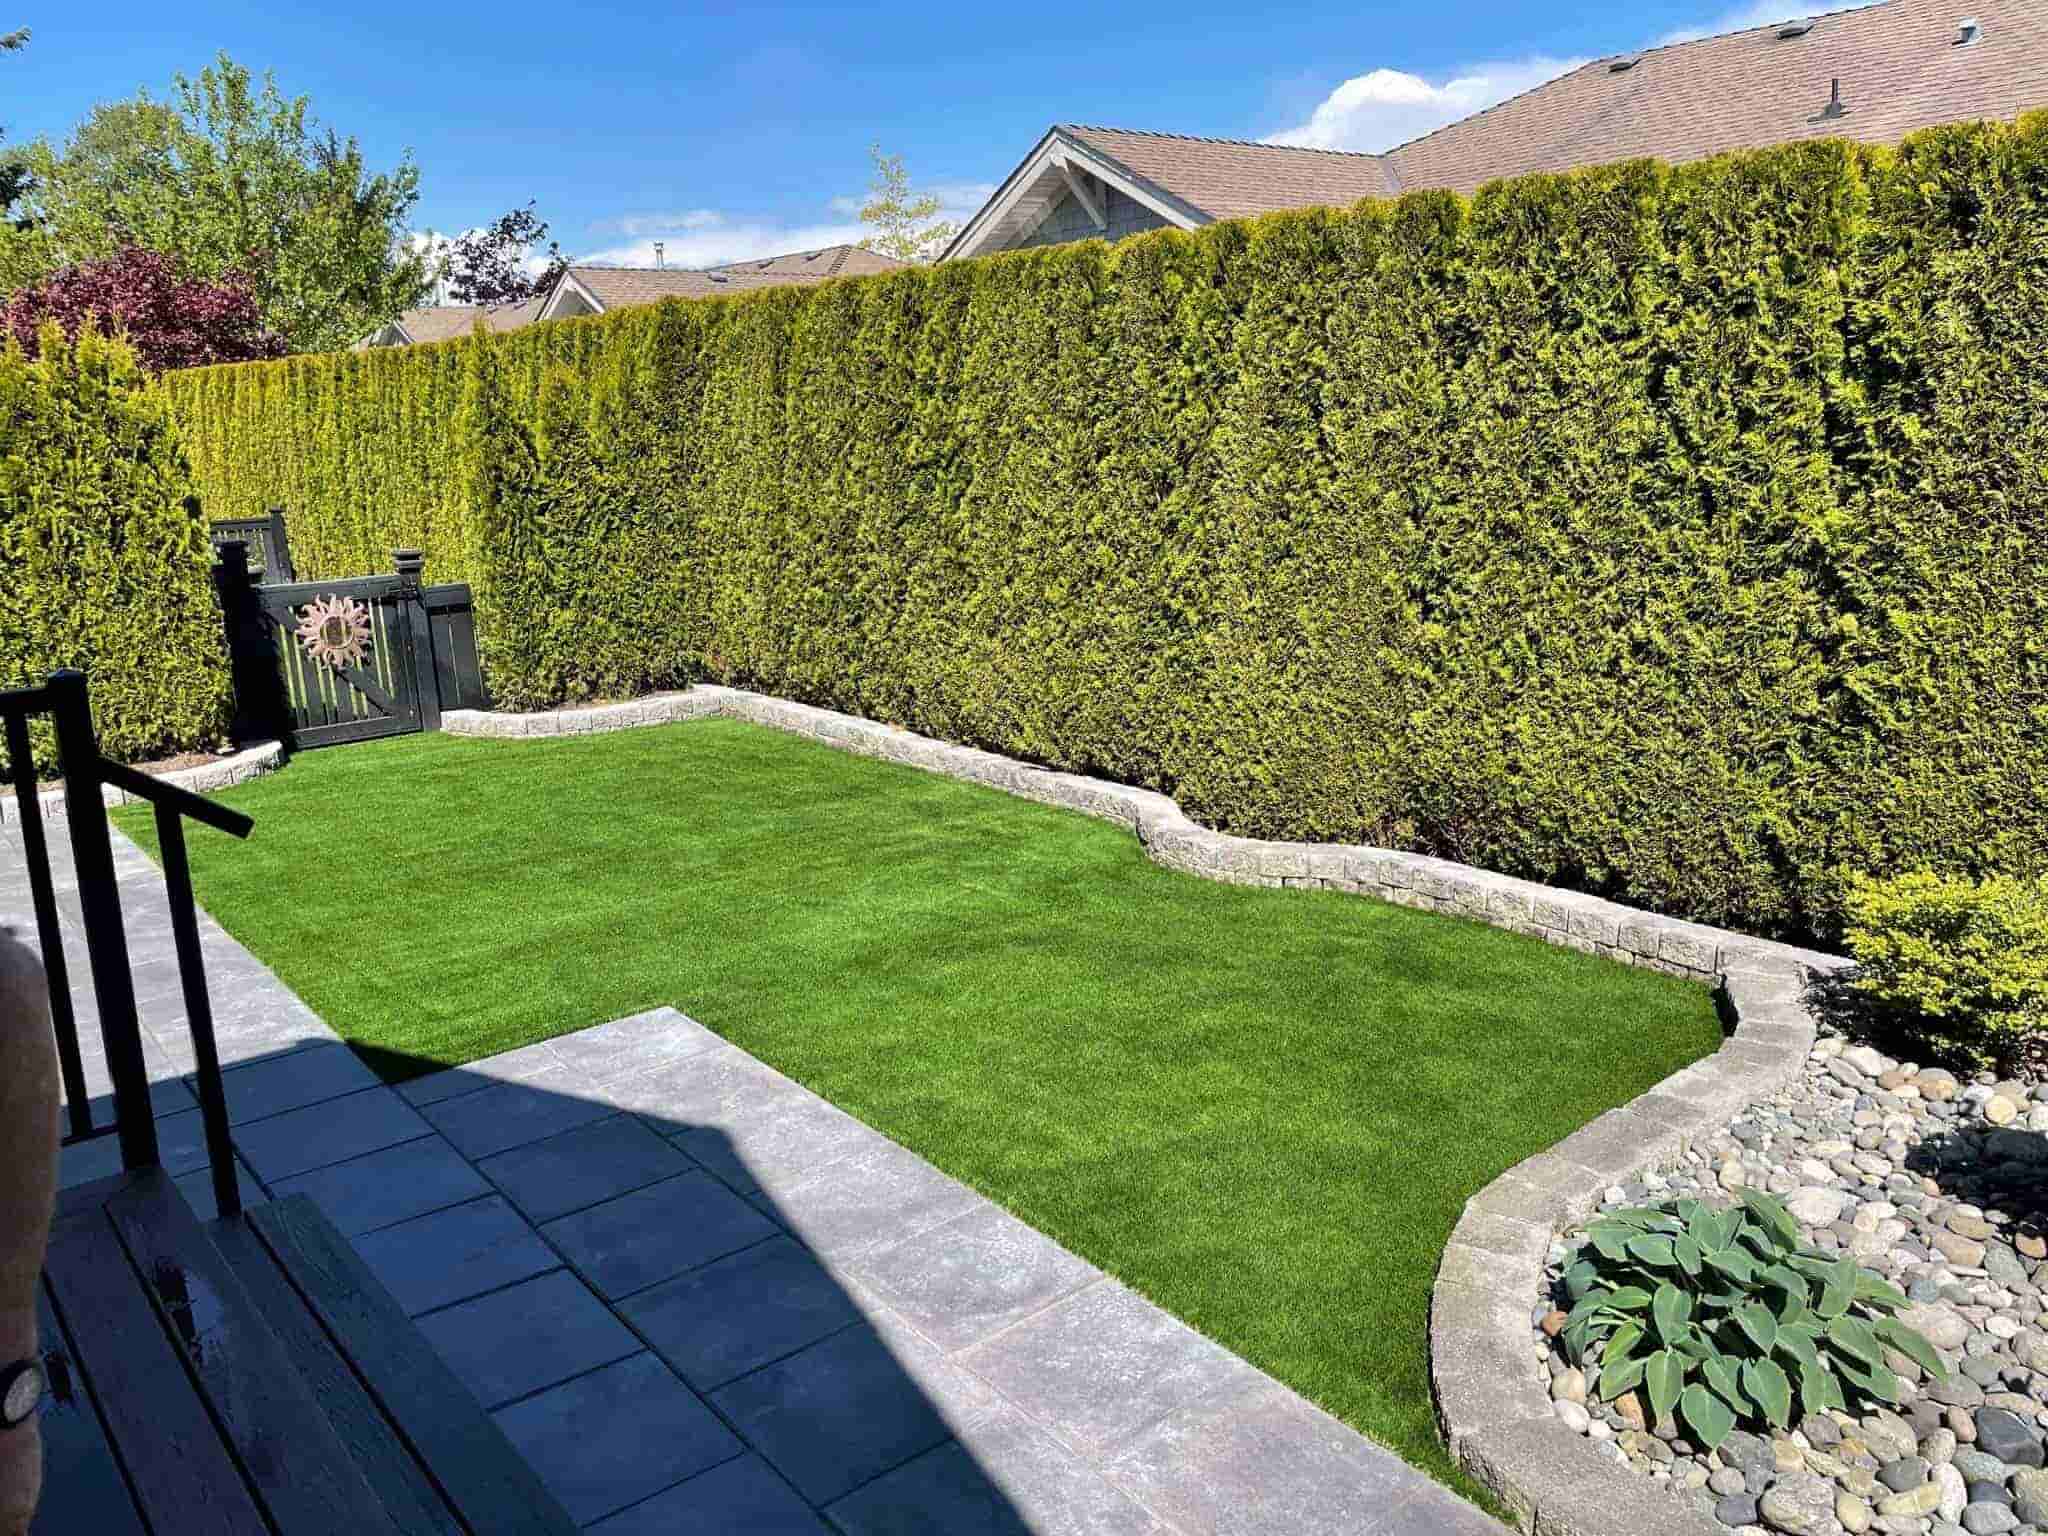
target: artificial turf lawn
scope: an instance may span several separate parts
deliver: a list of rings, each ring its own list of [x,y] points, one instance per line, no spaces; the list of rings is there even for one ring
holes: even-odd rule
[[[202,903],[349,1041],[430,1066],[467,1061],[661,1004],[672,1004],[916,1151],[1428,1471],[1470,1491],[1438,1443],[1425,1372],[1431,1276],[1463,1202],[1499,1172],[1714,1048],[1721,1032],[1706,990],[1493,929],[1340,894],[1224,886],[1157,868],[1118,827],[736,722],[709,720],[600,736],[495,742],[426,734],[300,755],[283,772],[222,795],[257,821],[246,844],[194,827],[190,851]],[[149,821],[128,809],[123,828],[146,841]]]

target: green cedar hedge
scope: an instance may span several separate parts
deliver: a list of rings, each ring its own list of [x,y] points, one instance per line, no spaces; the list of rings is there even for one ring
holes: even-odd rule
[[[60,666],[87,672],[102,752],[119,760],[134,761],[223,745],[229,694],[222,621],[210,576],[211,546],[166,403],[125,344],[85,333],[74,346],[52,325],[39,339],[40,356],[31,362],[11,339],[0,350],[0,688],[33,684]],[[39,773],[58,767],[47,721],[31,726]]]
[[[489,673],[501,699],[527,706],[714,676],[1057,765],[1165,788],[1211,823],[1254,835],[1396,844],[1767,934],[1839,936],[1843,885],[1853,871],[2037,872],[2048,852],[2048,117],[1924,133],[1896,151],[1820,141],[1673,169],[1641,163],[1362,205],[649,309],[428,347],[198,371],[168,381],[215,515],[288,507],[295,553],[316,574],[378,569],[395,543],[424,544],[433,577],[477,581]]]

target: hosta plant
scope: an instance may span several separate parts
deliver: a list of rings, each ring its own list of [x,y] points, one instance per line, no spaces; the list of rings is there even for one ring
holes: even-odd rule
[[[1573,1362],[1587,1369],[1590,1393],[1605,1401],[1641,1389],[1657,1422],[1675,1415],[1711,1451],[1737,1427],[1787,1429],[1801,1414],[1897,1403],[1899,1382],[1884,1358],[1890,1349],[1939,1379],[1947,1377],[1941,1358],[1922,1336],[1892,1315],[1908,1304],[1904,1294],[1847,1256],[1801,1246],[1798,1223],[1780,1202],[1765,1193],[1744,1189],[1737,1205],[1721,1211],[1696,1198],[1600,1214],[1562,1278],[1571,1306],[1558,1337]]]

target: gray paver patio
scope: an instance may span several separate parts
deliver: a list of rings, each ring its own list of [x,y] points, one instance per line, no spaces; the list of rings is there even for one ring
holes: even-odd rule
[[[246,1200],[305,1192],[327,1212],[581,1524],[602,1536],[706,1532],[1080,1536],[1499,1536],[1494,1521],[968,1188],[672,1009],[663,1008],[386,1088],[282,982],[201,916]],[[134,962],[150,993],[141,1011],[168,1164],[201,1211],[211,1211],[197,1112],[179,1077],[193,1066],[158,876],[140,849],[116,837]],[[61,856],[57,875],[84,1038],[97,1045],[74,891]],[[30,909],[19,840],[0,823],[0,914]],[[66,1150],[67,1186],[111,1171],[119,1155],[108,1139]],[[110,1091],[103,1058],[87,1049],[90,1090]]]

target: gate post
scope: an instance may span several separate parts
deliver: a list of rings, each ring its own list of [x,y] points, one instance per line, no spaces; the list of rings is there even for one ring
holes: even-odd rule
[[[422,591],[423,551],[407,548],[393,551],[394,568],[399,579],[398,598],[404,615],[420,717],[422,731],[439,731],[442,725],[438,673],[434,660],[430,623]]]
[[[248,543],[240,540],[228,540],[215,545],[216,563],[212,572],[223,615],[235,711],[230,733],[238,743],[288,736],[289,720],[284,700],[274,643],[261,617],[259,601],[251,578]]]

